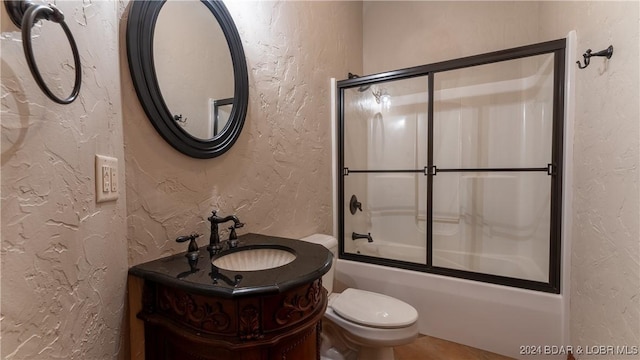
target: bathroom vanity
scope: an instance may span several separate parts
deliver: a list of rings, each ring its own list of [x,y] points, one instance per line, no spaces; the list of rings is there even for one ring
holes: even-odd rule
[[[129,293],[132,359],[265,359],[319,359],[321,320],[327,305],[327,295],[322,286],[322,276],[331,268],[332,254],[322,246],[297,240],[254,234],[239,236],[239,246],[212,255],[204,247],[198,251],[197,264],[189,266],[185,252],[132,267],[129,271]]]

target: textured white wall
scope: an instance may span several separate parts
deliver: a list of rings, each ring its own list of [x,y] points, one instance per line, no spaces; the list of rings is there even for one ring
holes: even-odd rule
[[[570,314],[570,344],[575,346],[616,345],[640,345],[640,222],[638,176],[640,129],[639,123],[640,73],[640,2],[589,1],[585,2],[543,2],[540,6],[540,21],[541,36],[549,38],[564,37],[569,30],[576,29],[578,41],[578,59],[588,47],[596,51],[614,45],[614,56],[606,62],[601,58],[593,58],[589,68],[576,71],[576,87],[574,161],[570,166],[574,175],[574,187]],[[618,359],[623,357],[606,353],[602,358]],[[583,355],[579,359],[591,357]]]
[[[118,58],[118,6],[116,2],[63,1],[58,3],[75,38],[81,55],[83,83],[79,98],[69,106],[58,105],[46,98],[35,83],[26,64],[19,31],[8,18],[4,4],[0,5],[2,30],[0,42],[2,55],[1,91],[2,119],[1,201],[2,207],[2,274],[1,281],[2,339],[0,356],[4,359],[113,359],[122,354],[121,328],[123,323],[127,264],[126,222],[124,186],[117,202],[95,204],[94,153],[116,156],[119,160],[119,182],[124,185],[124,160]],[[54,92],[66,97],[70,92],[73,79],[73,61],[60,25],[45,21],[42,28],[34,27],[34,50],[45,79],[49,81]]]
[[[138,103],[127,68],[122,68],[124,127],[128,203],[127,203],[129,258],[132,265],[184,250],[184,244],[175,244],[174,239],[178,236],[196,231],[205,234],[198,244],[207,245],[210,225],[206,220],[212,209],[219,209],[222,215],[236,213],[246,225],[239,233],[253,232],[293,237],[303,236],[317,232],[331,233],[331,196],[330,77],[346,78],[348,71],[361,72],[361,2],[225,2],[240,32],[249,71],[249,110],[243,131],[233,148],[218,158],[204,160],[188,158],[172,148],[155,132]],[[125,59],[124,49],[121,54],[121,62]]]

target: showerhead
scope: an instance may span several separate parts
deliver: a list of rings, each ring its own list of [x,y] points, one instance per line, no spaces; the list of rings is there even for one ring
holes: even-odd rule
[[[383,88],[384,89],[372,90],[372,93],[375,99],[378,104],[382,103],[383,104],[389,104],[391,97],[387,90]]]

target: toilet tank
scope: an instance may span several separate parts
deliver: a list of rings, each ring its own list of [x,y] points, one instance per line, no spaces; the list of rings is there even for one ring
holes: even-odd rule
[[[301,239],[308,242],[321,245],[328,249],[333,255],[333,260],[332,265],[328,272],[324,275],[322,279],[324,288],[327,290],[328,294],[331,294],[333,289],[334,275],[334,271],[336,263],[338,256],[338,242],[336,238],[332,236],[323,234],[314,234]]]

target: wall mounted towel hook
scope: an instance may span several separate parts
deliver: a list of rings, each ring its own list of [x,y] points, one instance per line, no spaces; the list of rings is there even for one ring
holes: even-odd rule
[[[5,0],[4,2],[9,16],[14,24],[22,31],[23,48],[29,68],[36,82],[42,91],[53,101],[60,104],[68,104],[74,101],[77,97],[79,93],[81,84],[81,75],[82,71],[78,49],[74,39],[67,25],[64,20],[64,14],[56,7],[52,4],[46,5],[38,5],[29,0]],[[31,29],[36,22],[43,19],[60,24],[70,44],[74,58],[75,74],[74,88],[68,97],[64,99],[59,98],[50,91],[40,73],[37,66],[33,52],[31,37]]]
[[[593,54],[591,49],[585,50],[587,51],[583,54],[584,62],[584,67],[579,61],[575,62],[577,63],[579,68],[582,69],[586,68],[589,64],[590,62],[590,58],[594,56],[605,57],[609,60],[612,56],[613,52],[613,47],[611,44],[607,49],[594,53]]]

